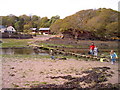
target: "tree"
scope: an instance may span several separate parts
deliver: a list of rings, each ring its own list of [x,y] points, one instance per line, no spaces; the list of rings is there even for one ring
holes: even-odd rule
[[[53,15],[49,21],[50,24],[53,24],[56,20],[60,19],[60,16],[58,15],[54,16]]]
[[[6,26],[14,26],[14,22],[15,24],[18,20],[18,17],[17,17],[13,15],[9,15],[7,16],[3,16],[2,19],[2,24]]]
[[[40,27],[44,28],[48,26],[47,25],[46,23],[50,20],[46,17],[44,17],[40,19],[38,26],[40,29]]]
[[[32,26],[32,22],[28,22],[30,23],[24,25],[24,30],[29,30]]]
[[[106,34],[106,35],[108,38],[117,36],[118,37],[119,37],[118,32],[118,22],[111,22],[113,23],[109,23],[106,27],[106,31],[107,29]]]
[[[31,32],[30,27],[31,29],[31,24],[26,24],[25,23],[23,32],[26,33],[30,33]]]
[[[36,15],[34,15],[31,17],[31,21],[38,21],[40,17]]]
[[[19,21],[14,24],[16,30],[19,31],[21,30],[21,22]]]
[[[56,22],[50,26],[51,30],[52,33],[56,33],[56,34],[60,33],[61,23],[62,25],[62,19],[58,19],[57,21],[56,19]]]
[[[30,20],[31,22],[31,17],[24,14],[24,15],[19,16],[19,19],[23,21],[23,24],[28,24],[29,22]]]

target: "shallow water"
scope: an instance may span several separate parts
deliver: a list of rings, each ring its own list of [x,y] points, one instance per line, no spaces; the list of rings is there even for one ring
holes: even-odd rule
[[[11,55],[18,54],[22,54],[33,55],[37,55],[35,54],[40,55],[49,55],[48,51],[42,50],[37,51],[39,50],[35,50],[31,48],[3,48],[1,49],[0,50],[0,54],[3,55],[7,54]]]

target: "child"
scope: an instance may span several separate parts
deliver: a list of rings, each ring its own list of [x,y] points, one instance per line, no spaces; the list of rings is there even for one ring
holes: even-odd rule
[[[50,58],[55,60],[55,58],[53,50],[51,48],[50,52],[51,56],[52,57]]]
[[[110,54],[111,60],[111,64],[114,64],[117,58],[118,58],[116,53],[112,50],[111,50]]]
[[[94,56],[96,56],[97,58],[98,53],[98,49],[95,45],[94,52]]]

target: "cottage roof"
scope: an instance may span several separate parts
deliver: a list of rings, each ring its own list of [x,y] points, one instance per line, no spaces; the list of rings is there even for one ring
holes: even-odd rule
[[[38,28],[30,28],[30,30],[36,30]]]
[[[39,30],[50,30],[50,28],[39,28]]]

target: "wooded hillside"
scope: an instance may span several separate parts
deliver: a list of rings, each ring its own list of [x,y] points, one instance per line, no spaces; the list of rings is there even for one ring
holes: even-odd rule
[[[11,14],[7,16],[0,16],[1,20],[0,18],[0,22],[2,22],[2,25],[5,26],[12,26],[19,32],[30,32],[30,28],[46,28],[51,26],[51,24],[52,24],[58,19],[60,19],[60,16],[56,15],[57,16],[52,16],[49,20],[48,17],[44,17],[40,18],[42,17],[36,15],[28,16],[24,14],[25,15],[17,16]]]
[[[50,28],[51,28],[52,32],[57,33],[63,33],[64,37],[69,37],[77,39],[108,39],[114,37],[120,37],[118,33],[118,15],[120,12],[110,9],[101,8],[96,10],[91,9],[87,10],[83,10],[76,13],[63,19],[59,19],[53,24],[52,24]]]

